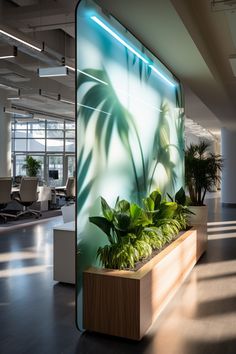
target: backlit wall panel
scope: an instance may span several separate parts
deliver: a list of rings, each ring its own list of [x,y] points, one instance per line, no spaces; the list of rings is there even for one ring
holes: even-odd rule
[[[77,320],[79,328],[83,329],[82,316],[82,271],[90,266],[99,266],[96,257],[97,248],[106,243],[106,237],[93,225],[89,223],[88,217],[100,215],[100,196],[104,197],[112,207],[117,197],[123,198],[141,204],[142,198],[156,188],[160,188],[163,193],[167,192],[172,194],[184,184],[183,176],[184,157],[183,118],[182,97],[179,83],[167,69],[136,39],[119,23],[110,16],[104,15],[103,11],[91,2],[82,0],[77,9],[77,25],[76,29],[77,41],[77,186],[78,193],[77,200]]]

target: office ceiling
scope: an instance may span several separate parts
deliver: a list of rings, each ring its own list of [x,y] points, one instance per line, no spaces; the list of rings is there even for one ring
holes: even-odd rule
[[[44,52],[39,52],[29,48],[14,41],[14,39],[8,38],[0,33],[0,52],[11,45],[17,45],[18,50],[15,58],[0,60],[0,92],[8,97],[15,97],[20,88],[20,100],[9,100],[7,104],[17,108],[27,109],[55,117],[74,119],[74,105],[59,101],[59,97],[70,102],[74,102],[75,91],[74,72],[69,69],[69,75],[65,77],[39,78],[37,72],[38,68],[62,65],[63,58],[66,58],[66,63],[73,67],[75,54],[74,11],[77,1],[57,0],[2,0],[0,3],[0,30],[4,26],[19,37],[41,47],[44,43]]]
[[[236,127],[236,81],[229,63],[229,56],[236,53],[236,15],[234,11],[236,7],[232,5],[236,1],[232,1],[230,6],[221,6],[221,10],[212,8],[210,0],[147,0],[143,1],[135,0],[121,0],[117,1],[103,0],[98,0],[99,4],[103,6],[116,17],[129,29],[176,74],[183,83],[186,94],[186,113],[188,117],[197,121],[206,128],[216,131],[222,126]]]
[[[104,7],[122,22],[129,29],[155,54],[169,67],[182,82],[186,93],[186,116],[198,122],[204,127],[215,132],[222,126],[236,128],[236,81],[228,58],[236,55],[236,1],[227,1],[218,3],[213,6],[211,0],[118,0],[97,0],[97,3]],[[73,0],[1,0],[0,5],[0,23],[41,45],[43,41],[45,45],[45,50],[42,54],[18,45],[18,56],[13,59],[0,60],[0,90],[4,90],[9,95],[14,93],[2,85],[20,89],[22,99],[15,101],[9,101],[14,107],[31,108],[39,111],[73,119],[74,115],[74,106],[54,100],[59,93],[65,100],[74,101],[74,74],[71,70],[67,78],[39,78],[37,74],[37,68],[60,65],[64,56],[70,66],[74,66],[74,11],[77,1]],[[0,47],[15,43],[0,34]],[[40,96],[39,90],[46,93]],[[54,101],[47,97],[53,97]]]

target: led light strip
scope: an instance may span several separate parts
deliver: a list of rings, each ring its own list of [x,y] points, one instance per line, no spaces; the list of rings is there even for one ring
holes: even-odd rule
[[[175,84],[168,79],[157,69],[152,65],[149,65],[150,68],[161,78],[167,83],[171,86],[174,87],[175,87]]]
[[[118,41],[134,54],[138,57],[146,64],[163,80],[171,86],[174,87],[176,85],[167,78],[157,69],[152,65],[148,63],[148,60],[146,59],[141,55],[132,47],[126,42],[110,28],[96,16],[91,16],[90,18],[100,26],[114,38]]]
[[[132,47],[126,42],[118,35],[104,23],[99,19],[95,16],[91,16],[91,19],[99,25],[104,29],[113,37],[123,45],[134,54],[141,59],[144,63],[148,64],[148,61]]]
[[[1,33],[6,36],[11,38],[27,46],[40,52],[42,51],[42,49],[38,47],[23,40],[5,31],[1,29],[0,28],[0,33]]]

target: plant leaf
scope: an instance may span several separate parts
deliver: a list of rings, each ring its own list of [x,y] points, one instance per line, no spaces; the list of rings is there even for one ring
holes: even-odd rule
[[[103,214],[106,219],[110,222],[112,222],[112,221],[114,217],[114,213],[113,209],[109,206],[105,199],[101,197],[101,205]]]
[[[186,197],[185,192],[182,186],[177,193],[175,195],[175,201],[179,204],[183,206],[186,204]]]
[[[110,242],[113,243],[110,240],[111,237],[112,223],[107,220],[107,219],[103,217],[98,216],[96,217],[89,217],[89,221],[94,224],[104,232],[108,237]]]

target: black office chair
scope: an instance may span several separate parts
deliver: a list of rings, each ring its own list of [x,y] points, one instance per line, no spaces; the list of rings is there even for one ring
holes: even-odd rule
[[[5,207],[6,208],[8,203],[11,202],[11,195],[12,181],[11,177],[0,177],[0,217],[3,219],[4,223],[7,222],[7,218],[11,218],[15,219],[16,217],[17,216],[9,213],[10,212],[5,211]]]
[[[38,183],[38,178],[36,177],[22,177],[21,181],[20,188],[18,195],[13,199],[23,206],[23,211],[17,214],[17,217],[19,217],[26,214],[31,214],[35,216],[37,218],[42,215],[40,211],[38,210],[34,210],[29,208],[32,204],[38,200],[38,193],[37,189]]]

